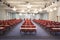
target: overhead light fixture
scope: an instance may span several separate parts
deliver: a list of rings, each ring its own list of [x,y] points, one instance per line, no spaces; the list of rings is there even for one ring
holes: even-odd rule
[[[34,13],[38,13],[38,10],[36,9],[35,8]]]
[[[32,5],[29,3],[25,6],[27,6],[27,8],[31,8]]]
[[[42,9],[40,7],[39,12],[42,12]]]
[[[30,9],[28,9],[27,12],[30,12]]]
[[[16,11],[16,8],[14,6],[13,11]]]
[[[52,2],[52,6],[54,3],[55,2]]]
[[[19,13],[20,16],[23,14]]]
[[[21,10],[21,12],[24,12],[24,10]]]
[[[35,16],[35,14],[31,14],[34,16]]]
[[[54,10],[58,9],[56,8],[55,6]]]
[[[54,11],[52,10],[54,9],[50,9],[50,12]]]

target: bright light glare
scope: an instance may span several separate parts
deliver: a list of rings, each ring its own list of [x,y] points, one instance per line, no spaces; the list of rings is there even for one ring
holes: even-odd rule
[[[35,14],[32,15],[35,16]]]
[[[30,12],[30,9],[28,9],[27,12]]]
[[[24,10],[21,10],[21,12],[24,12]]]
[[[50,9],[50,13],[51,12],[54,10]]]
[[[21,16],[23,14],[20,13],[19,15]]]
[[[38,13],[38,10],[36,9],[35,8],[34,13]]]
[[[58,9],[56,8],[55,6],[54,10]]]
[[[31,8],[32,5],[29,3],[27,4],[27,8]]]
[[[16,8],[14,6],[13,11],[16,11]]]
[[[39,11],[42,12],[42,9],[40,7]]]

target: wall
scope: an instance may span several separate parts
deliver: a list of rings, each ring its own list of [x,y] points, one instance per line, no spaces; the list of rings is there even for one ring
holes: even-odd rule
[[[58,22],[60,22],[60,7],[58,7],[57,15],[58,17]]]
[[[49,13],[49,20],[56,21],[57,21],[57,10],[50,12]]]
[[[7,13],[4,9],[0,9],[0,20],[4,20],[8,19]]]
[[[41,13],[40,15],[40,19],[47,20],[48,20],[48,13]]]
[[[40,19],[40,14],[36,14],[35,17],[35,19]]]

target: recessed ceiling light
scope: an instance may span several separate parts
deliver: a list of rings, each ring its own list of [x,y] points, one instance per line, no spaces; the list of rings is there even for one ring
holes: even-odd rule
[[[52,4],[54,4],[53,2]]]
[[[24,12],[24,10],[21,10],[21,12]]]
[[[16,8],[14,6],[13,11],[16,11]]]
[[[28,9],[27,12],[30,12],[30,9]]]
[[[35,14],[31,14],[34,16],[35,16]]]
[[[20,13],[19,15],[21,16],[23,14]]]
[[[40,7],[39,12],[42,12],[42,9]]]
[[[27,6],[27,8],[31,8],[33,6],[29,3],[25,6]]]
[[[50,9],[50,13],[51,12],[54,10]]]
[[[56,8],[55,6],[54,10],[58,9]]]
[[[34,13],[38,13],[38,10],[36,9],[35,8]]]

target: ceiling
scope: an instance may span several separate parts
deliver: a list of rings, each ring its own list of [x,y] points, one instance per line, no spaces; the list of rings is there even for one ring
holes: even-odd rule
[[[42,9],[44,9],[51,5],[53,4],[51,3],[55,0],[2,0],[2,2],[0,2],[2,7],[6,9],[6,10],[10,10],[14,7],[15,7],[17,12],[21,12],[21,10],[28,11],[33,12],[31,11]],[[8,6],[5,5],[7,4],[3,4],[3,2],[9,4],[9,8]],[[27,7],[28,3],[30,7],[30,8]]]

